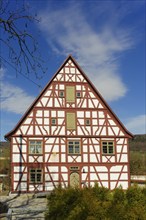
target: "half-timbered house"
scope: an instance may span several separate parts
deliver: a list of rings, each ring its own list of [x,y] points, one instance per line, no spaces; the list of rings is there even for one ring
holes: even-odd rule
[[[24,192],[41,191],[43,192],[51,190],[59,185],[63,187],[72,186],[77,186],[81,187],[88,186],[92,186],[96,183],[107,188],[112,189],[121,186],[125,189],[129,186],[130,182],[129,161],[129,156],[128,139],[132,137],[132,134],[126,130],[126,129],[96,89],[71,55],[66,60],[25,114],[13,130],[5,136],[11,143],[11,168],[12,192]]]

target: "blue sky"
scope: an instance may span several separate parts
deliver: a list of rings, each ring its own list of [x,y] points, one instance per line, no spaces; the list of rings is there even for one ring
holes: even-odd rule
[[[46,59],[46,64],[48,70],[41,80],[36,79],[34,75],[28,77],[43,88],[48,82],[69,54],[73,56],[113,110],[128,130],[134,134],[142,134],[146,133],[146,82],[145,59],[146,61],[145,51],[146,47],[145,42],[146,35],[145,24],[145,11],[146,4],[144,0],[136,1],[114,1],[104,0],[100,1],[96,0],[92,1],[62,0],[63,1],[51,0],[27,0],[26,3],[30,5],[31,12],[37,12],[38,16],[41,17],[41,22],[33,27],[33,34],[37,39],[40,45],[40,50],[42,54]],[[14,69],[5,63],[0,70],[1,77],[1,116],[0,120],[1,130],[1,140],[3,140],[3,136],[16,126],[19,120],[30,105],[40,92],[40,88],[29,80],[16,73]],[[3,51],[5,57],[8,51]]]

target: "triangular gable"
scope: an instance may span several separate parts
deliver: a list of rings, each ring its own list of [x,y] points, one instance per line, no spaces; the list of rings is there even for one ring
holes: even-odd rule
[[[5,138],[9,139],[9,137],[15,133],[19,127],[27,117],[27,116],[31,114],[32,109],[36,106],[37,107],[48,107],[52,105],[53,98],[51,98],[51,90],[52,82],[57,82],[61,83],[66,82],[74,82],[77,84],[84,83],[89,85],[88,89],[93,97],[97,96],[99,98],[97,99],[91,100],[91,105],[94,104],[96,108],[106,108],[109,113],[110,117],[111,116],[116,120],[114,120],[120,127],[127,137],[132,137],[132,134],[128,131],[126,129],[123,124],[119,121],[118,117],[116,116],[108,105],[103,98],[100,93],[99,93],[91,82],[83,71],[76,62],[70,54],[65,61],[53,77],[33,103],[20,120],[16,126],[12,131],[5,135]]]

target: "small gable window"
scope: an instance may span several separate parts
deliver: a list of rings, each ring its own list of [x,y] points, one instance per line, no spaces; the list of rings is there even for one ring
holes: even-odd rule
[[[79,98],[81,98],[81,92],[79,91],[76,92],[76,97]]]
[[[29,141],[29,154],[42,154],[42,141],[32,140],[33,141]]]
[[[56,118],[52,118],[51,121],[51,125],[56,125]]]
[[[114,142],[112,141],[103,141],[102,144],[102,153],[105,154],[114,154]]]
[[[59,91],[59,97],[62,98],[64,97],[64,91]]]
[[[33,169],[30,169],[30,183],[41,183],[42,181],[42,169],[35,168],[31,168]]]
[[[91,125],[91,119],[85,119],[85,125],[87,126]]]

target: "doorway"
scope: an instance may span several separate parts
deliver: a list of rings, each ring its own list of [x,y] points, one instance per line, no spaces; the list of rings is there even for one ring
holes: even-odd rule
[[[70,186],[73,187],[79,187],[80,185],[80,178],[79,173],[75,172],[72,172],[70,175]]]

